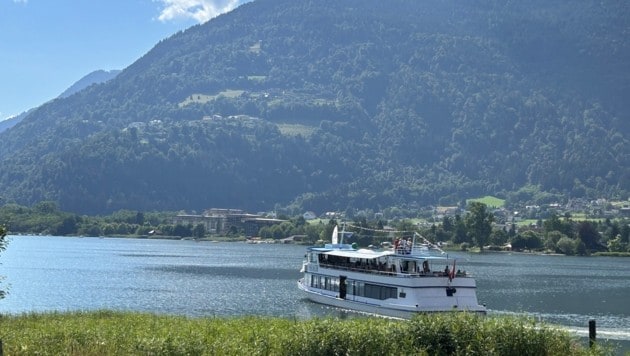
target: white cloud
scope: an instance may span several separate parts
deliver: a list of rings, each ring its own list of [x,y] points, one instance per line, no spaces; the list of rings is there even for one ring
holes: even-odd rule
[[[13,0],[14,3],[23,3],[25,4],[29,1],[27,0]]]
[[[193,19],[198,22],[202,23],[221,14],[232,10],[238,6],[242,1],[238,0],[153,0],[162,4],[162,8],[158,19],[164,22],[181,19]]]

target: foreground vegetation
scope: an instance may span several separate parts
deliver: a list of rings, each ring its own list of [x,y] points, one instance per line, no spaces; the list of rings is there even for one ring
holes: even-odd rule
[[[104,311],[90,312],[41,314],[29,314],[18,316],[3,316],[0,325],[0,333],[6,354],[69,355],[304,355],[439,355],[462,354],[495,355],[598,355],[613,354],[611,349],[599,345],[590,349],[566,332],[526,319],[510,317],[482,317],[462,313],[450,315],[422,315],[409,322],[377,318],[359,318],[346,320],[326,319],[296,320],[264,317],[212,318],[191,319],[183,317]]]

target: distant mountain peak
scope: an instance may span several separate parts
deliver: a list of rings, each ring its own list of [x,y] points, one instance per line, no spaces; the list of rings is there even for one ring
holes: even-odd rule
[[[116,77],[122,70],[96,70],[86,75],[76,82],[62,93],[58,96],[61,98],[65,98],[90,86],[91,85],[96,84],[103,83],[112,79]]]
[[[88,87],[93,84],[103,83],[116,77],[122,70],[96,70],[86,75],[80,79],[58,96],[58,98],[65,98]],[[20,122],[36,108],[32,108],[20,114],[4,120],[0,121],[0,133],[16,125]]]

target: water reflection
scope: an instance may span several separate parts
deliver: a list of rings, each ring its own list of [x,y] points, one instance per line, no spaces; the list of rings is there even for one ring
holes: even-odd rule
[[[223,276],[240,278],[263,279],[291,279],[298,280],[299,274],[295,268],[291,269],[271,268],[258,268],[234,266],[225,267],[219,266],[187,265],[166,265],[155,267],[149,267],[145,269],[161,272],[194,275],[204,275]]]

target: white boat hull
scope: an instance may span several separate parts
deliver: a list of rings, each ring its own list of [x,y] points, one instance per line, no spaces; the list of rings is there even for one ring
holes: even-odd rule
[[[339,308],[395,318],[408,319],[419,313],[433,313],[465,311],[486,314],[486,308],[482,306],[475,306],[460,308],[455,305],[449,307],[437,305],[420,305],[410,306],[401,304],[383,303],[377,304],[372,302],[348,299],[344,299],[331,295],[322,293],[305,286],[301,278],[298,282],[298,288],[303,291],[308,299],[316,303],[327,305]]]

